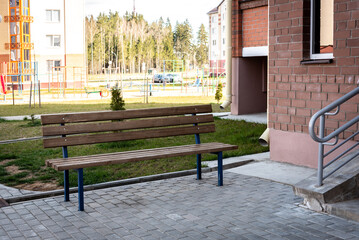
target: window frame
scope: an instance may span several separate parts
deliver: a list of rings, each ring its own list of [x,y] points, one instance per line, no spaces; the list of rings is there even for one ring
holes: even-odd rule
[[[61,21],[61,17],[60,10],[58,9],[46,9],[45,12],[46,22],[51,23],[60,23]],[[56,22],[54,19],[54,12],[58,12],[58,19]],[[48,16],[47,13],[50,12],[51,19],[48,19],[47,16]]]
[[[61,63],[61,60],[59,59],[54,60],[50,59],[48,60],[47,61],[47,68],[48,72],[52,72],[52,69],[57,72],[58,71],[60,71]],[[59,66],[55,66],[55,62],[58,62],[60,64]],[[50,67],[50,63],[51,63],[51,67]],[[49,66],[50,68],[49,70]]]
[[[54,35],[49,34],[51,35],[46,35],[46,38],[51,37],[51,41],[50,45],[49,45],[46,47],[53,48],[61,48],[61,35],[57,34],[52,34]],[[55,40],[54,42],[55,37],[58,37],[59,39],[59,46],[55,46],[54,44]]]
[[[320,29],[320,15],[318,18],[316,9],[319,7],[320,9],[320,4],[318,7],[318,4],[320,0],[311,0],[310,3],[310,59],[316,60],[317,59],[333,59],[334,57],[333,53],[315,53],[314,51],[315,46],[315,42],[318,37],[318,34],[320,37],[320,31],[316,31],[316,29]],[[333,29],[334,27],[334,21],[333,23]]]

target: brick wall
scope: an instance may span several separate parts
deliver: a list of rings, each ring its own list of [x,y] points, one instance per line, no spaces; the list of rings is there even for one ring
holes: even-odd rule
[[[232,57],[234,58],[243,56],[242,55],[242,50],[243,46],[242,41],[242,11],[240,8],[240,1],[238,0],[233,0],[232,3]]]
[[[267,46],[268,30],[268,6],[263,6],[259,7],[243,10],[242,17],[243,43],[243,47],[244,47]]]
[[[268,37],[268,0],[255,0],[247,2],[243,2],[239,0],[233,0],[232,5],[232,55],[234,58],[238,57],[242,57],[242,47],[266,46],[268,43],[267,39]]]
[[[334,7],[334,48],[333,52],[334,58],[333,63],[325,64],[319,64],[301,65],[301,61],[309,57],[309,0],[269,0],[269,127],[276,130],[301,133],[308,133],[308,124],[311,117],[315,112],[357,87],[359,83],[359,0],[335,0]],[[328,132],[359,114],[359,95],[349,102],[343,105],[339,114],[330,118],[327,122]],[[345,133],[346,137],[359,127],[358,124]]]

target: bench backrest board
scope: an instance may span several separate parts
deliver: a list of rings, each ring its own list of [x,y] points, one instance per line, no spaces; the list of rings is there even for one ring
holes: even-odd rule
[[[144,139],[174,136],[215,132],[214,120],[212,114],[204,114],[211,113],[212,109],[211,105],[199,105],[197,106],[191,106],[163,108],[141,109],[117,111],[108,111],[77,113],[51,114],[41,116],[42,125],[51,125],[42,127],[44,137],[52,137],[43,139],[43,144],[45,148],[61,147],[100,143],[128,140]]]

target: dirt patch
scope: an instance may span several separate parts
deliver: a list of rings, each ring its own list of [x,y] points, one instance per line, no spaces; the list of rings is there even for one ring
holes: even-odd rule
[[[25,172],[27,171],[21,170],[20,170],[18,166],[12,165],[5,167],[5,169],[9,174],[14,175],[20,173]]]
[[[31,183],[22,184],[15,186],[16,188],[21,189],[35,191],[48,191],[60,189],[63,189],[63,187],[58,185],[56,181],[51,181],[53,182],[44,183],[40,182],[36,182],[29,184]]]
[[[64,188],[60,186],[59,187],[56,181],[55,180],[50,182],[45,183],[41,182],[28,183],[16,185],[15,188],[24,190],[39,191],[47,191],[59,189],[60,189]],[[13,175],[24,172],[28,172],[25,170],[20,170],[18,166],[13,165],[5,167],[5,169],[9,174]],[[36,176],[30,173],[24,178],[21,179],[30,179]],[[10,160],[4,160],[7,161],[12,161]],[[1,162],[2,163],[5,161]]]
[[[10,162],[14,160],[12,159],[6,159],[2,161],[0,161],[0,165],[5,165]]]

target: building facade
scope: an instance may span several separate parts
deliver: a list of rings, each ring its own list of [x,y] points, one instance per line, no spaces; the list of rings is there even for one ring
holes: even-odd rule
[[[79,67],[83,68],[86,66],[85,49],[85,43],[84,20],[85,15],[84,8],[84,0],[53,0],[49,1],[43,0],[20,0],[27,2],[32,17],[30,31],[31,41],[33,44],[30,57],[32,62],[37,62],[38,75],[43,87],[52,80],[53,71],[61,71],[66,67]],[[10,42],[11,26],[10,22],[1,21],[0,26],[0,38],[1,42],[0,51],[0,62],[11,62],[11,54],[5,45]],[[0,5],[0,15],[5,16],[9,16],[9,5],[16,1],[10,0],[5,3]]]
[[[359,1],[353,0],[257,0],[249,1],[233,0],[232,5],[233,75],[232,79],[233,93],[231,112],[235,114],[268,111],[268,126],[270,130],[270,152],[272,160],[291,163],[315,168],[317,166],[318,144],[312,140],[308,132],[310,118],[318,111],[340,97],[359,86]],[[357,96],[341,106],[340,113],[327,119],[325,135],[357,116],[359,111],[359,100]],[[357,123],[339,136],[339,142],[354,133],[359,127]],[[349,142],[349,147],[359,140],[357,136]]]
[[[226,49],[225,50],[226,42],[226,23],[225,19],[226,7],[226,2],[222,1],[218,6],[207,13],[209,16],[209,56],[210,72],[215,75],[225,72],[225,63],[226,55],[225,57]]]
[[[53,1],[39,0],[31,0],[31,9],[34,20],[32,27],[32,39],[34,43],[33,57],[34,61],[39,61],[39,72],[43,74],[47,74],[51,72],[53,67],[64,66],[70,67],[75,66],[81,67],[85,66],[85,60],[84,19],[85,15],[84,10],[84,0],[57,0]]]

